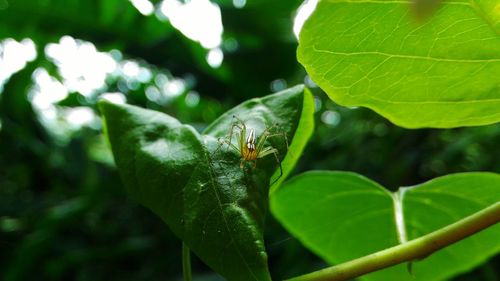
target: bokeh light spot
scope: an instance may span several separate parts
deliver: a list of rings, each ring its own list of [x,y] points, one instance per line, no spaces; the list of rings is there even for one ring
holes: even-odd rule
[[[130,0],[130,1],[137,10],[142,14],[146,16],[151,15],[154,11],[154,6],[150,1],[146,0]]]
[[[87,97],[93,95],[96,91],[104,86],[107,75],[114,72],[117,67],[117,63],[109,53],[98,52],[92,43],[80,40],[76,40],[69,36],[63,36],[57,44],[48,44],[45,49],[46,56],[53,61],[58,67],[59,72],[63,79],[64,86],[71,92],[78,92]]]
[[[283,90],[287,87],[287,83],[286,80],[282,79],[275,79],[277,80],[273,80],[270,84],[270,88],[272,92],[277,92]]]
[[[116,104],[124,104],[126,103],[126,99],[125,95],[119,92],[106,92],[108,93],[104,93],[99,97],[101,98]]]
[[[222,50],[219,48],[214,48],[209,51],[206,59],[209,65],[213,68],[217,68],[222,64],[224,56]]]
[[[199,42],[204,48],[209,49],[217,47],[221,44],[222,38],[223,28],[220,9],[218,5],[213,3],[208,0],[193,0],[183,3],[177,0],[164,0],[161,5],[160,8],[161,13],[168,19],[174,27],[180,31],[187,37],[194,41]]]
[[[234,7],[241,9],[241,8],[245,7],[246,3],[246,0],[233,0],[233,3]]]
[[[13,74],[21,70],[26,66],[27,62],[33,61],[37,57],[36,47],[34,43],[31,39],[24,39],[19,42],[10,38],[8,38],[0,42],[0,92],[2,91],[3,85]]]
[[[200,99],[200,95],[195,91],[191,91],[186,95],[185,99],[186,105],[190,107],[196,107],[199,103]]]
[[[96,116],[92,109],[88,107],[75,107],[66,110],[66,119],[69,124],[74,128],[72,129],[78,129],[82,127],[83,126],[91,124],[95,120]]]
[[[314,11],[318,2],[318,0],[306,0],[298,9],[294,21],[293,30],[296,37],[297,38],[299,38],[299,35],[301,30],[304,23]]]
[[[328,111],[323,112],[321,116],[321,118],[322,122],[329,126],[333,127],[337,126],[340,122],[340,116],[338,112],[330,110],[326,110]]]

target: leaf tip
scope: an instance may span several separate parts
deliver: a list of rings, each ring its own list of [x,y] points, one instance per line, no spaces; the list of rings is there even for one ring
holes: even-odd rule
[[[106,99],[100,99],[99,101],[98,99],[97,105],[98,109],[102,116],[106,111],[108,111],[110,106],[113,106],[113,103],[110,101]]]

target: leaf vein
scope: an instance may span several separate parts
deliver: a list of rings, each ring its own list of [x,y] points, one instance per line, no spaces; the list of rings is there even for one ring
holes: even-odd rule
[[[354,52],[348,53],[350,52],[342,52],[319,49],[314,46],[312,47],[315,52],[328,54],[344,56],[360,56],[364,55],[381,56],[388,57],[389,59],[393,58],[397,58],[419,60],[423,60],[444,62],[467,63],[483,63],[496,62],[500,62],[500,58],[488,59],[460,59],[444,58],[425,56],[412,55],[408,55],[394,54],[376,51]]]

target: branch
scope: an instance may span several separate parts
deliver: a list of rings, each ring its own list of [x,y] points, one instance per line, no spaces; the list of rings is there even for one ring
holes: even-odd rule
[[[183,242],[182,245],[182,257],[183,273],[184,281],[192,281],[191,264],[190,254],[190,250],[187,245]]]
[[[357,259],[290,279],[287,281],[337,281],[348,280],[365,274],[401,263],[425,258],[434,252],[470,236],[500,221],[500,202],[498,202],[482,210],[445,227],[413,240]]]

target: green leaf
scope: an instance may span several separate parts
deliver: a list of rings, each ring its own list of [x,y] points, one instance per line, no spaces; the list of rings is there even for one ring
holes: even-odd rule
[[[306,21],[300,35],[298,58],[314,81],[335,101],[342,105],[368,107],[400,126],[411,128],[428,127],[444,128],[490,124],[500,121],[500,12],[500,3],[495,0],[473,1],[442,1],[441,5],[431,18],[424,22],[418,22],[410,12],[408,3],[399,1],[330,0],[320,2],[311,17]]]
[[[457,221],[495,203],[500,200],[500,175],[491,173],[466,173],[444,176],[416,186],[400,188],[398,192],[392,193],[376,183],[355,173],[318,171],[302,174],[285,183],[280,189],[271,195],[271,210],[276,218],[307,247],[331,264],[338,264],[382,250],[424,235]],[[495,225],[487,229],[420,260],[413,263],[414,278],[408,273],[406,265],[402,264],[363,276],[362,280],[423,280],[427,281],[443,280],[480,264],[500,250],[500,225]]]
[[[165,114],[132,106],[113,104],[103,101],[99,104],[103,113],[105,126],[115,159],[128,193],[163,219],[175,234],[180,238],[208,265],[229,280],[270,280],[267,264],[267,257],[264,246],[262,230],[268,203],[268,191],[270,180],[278,165],[272,155],[259,159],[255,168],[249,163],[240,169],[240,153],[221,145],[218,139],[226,136],[234,120],[233,115],[243,120],[248,128],[255,128],[258,137],[265,127],[277,123],[292,141],[291,147],[298,144],[299,155],[311,131],[305,136],[296,136],[303,124],[311,121],[313,112],[309,106],[313,97],[298,86],[263,98],[249,100],[226,113],[209,126],[202,136],[192,128]],[[268,144],[278,149],[281,159],[287,154],[286,142],[278,137],[268,138]],[[288,174],[294,163],[283,165],[284,175]]]

